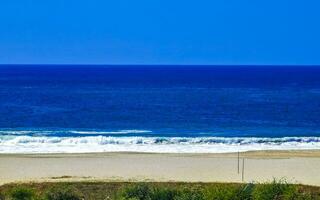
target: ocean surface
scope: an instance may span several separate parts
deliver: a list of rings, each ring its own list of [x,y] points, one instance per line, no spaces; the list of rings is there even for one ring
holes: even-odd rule
[[[90,66],[10,65],[0,65],[0,153],[48,153],[71,152],[112,152],[116,151],[193,153],[230,152],[254,150],[285,149],[320,149],[320,66]]]

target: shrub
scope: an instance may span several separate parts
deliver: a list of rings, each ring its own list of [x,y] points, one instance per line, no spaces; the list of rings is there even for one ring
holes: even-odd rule
[[[174,196],[175,197],[177,193],[176,190],[170,189],[168,188],[157,187],[153,188],[153,190],[151,198],[153,200],[174,200]]]
[[[290,196],[294,190],[294,186],[292,185],[290,185],[283,181],[278,181],[274,180],[273,182],[266,184],[260,184],[256,185],[252,193],[253,199],[258,200],[274,200],[283,199],[285,194],[289,197],[291,198]]]
[[[58,187],[59,188],[54,188],[49,191],[46,195],[46,200],[81,200],[82,198],[82,196],[74,189],[67,187],[66,188]]]
[[[206,199],[204,197],[203,191],[198,187],[192,187],[190,188],[184,188],[178,191],[175,197],[174,196],[174,200],[202,200]]]
[[[214,185],[216,186],[206,188],[205,193],[204,191],[205,197],[205,199],[216,200],[243,200],[247,199],[245,193],[243,192],[247,192],[247,189],[239,186],[233,185]]]
[[[10,193],[10,197],[11,195],[12,200],[34,200],[35,198],[35,194],[33,190],[29,188],[23,187],[18,187],[14,188]]]
[[[308,193],[304,193],[303,191],[299,191],[297,186],[294,186],[292,185],[285,190],[282,196],[283,198],[283,200],[310,200],[315,199]]]
[[[5,200],[5,198],[4,193],[3,195],[0,191],[0,200]]]
[[[236,199],[241,200],[251,200],[252,198],[252,193],[255,186],[254,184],[250,183],[248,184],[247,184],[241,187],[241,190],[239,191],[238,198]]]
[[[121,196],[123,197],[121,198],[128,200],[126,199],[145,200],[151,200],[152,195],[152,191],[148,185],[144,183],[140,183],[142,184],[136,184],[132,186],[126,187],[123,191]]]

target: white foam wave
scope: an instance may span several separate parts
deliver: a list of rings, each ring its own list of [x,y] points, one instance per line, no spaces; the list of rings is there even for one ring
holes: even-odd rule
[[[272,138],[258,138],[240,137],[236,138],[220,137],[197,137],[195,138],[181,137],[116,137],[98,136],[76,137],[52,137],[18,136],[0,136],[0,153],[75,153],[98,152],[143,152],[166,153],[220,153],[257,150],[288,150],[311,149],[320,149],[320,137],[294,137]]]

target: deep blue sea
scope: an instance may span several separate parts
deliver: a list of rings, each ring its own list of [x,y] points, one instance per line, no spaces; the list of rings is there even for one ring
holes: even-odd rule
[[[225,152],[276,149],[320,149],[320,66],[123,66],[29,65],[1,65],[0,70],[0,153],[20,153],[87,152],[134,151],[145,152]]]

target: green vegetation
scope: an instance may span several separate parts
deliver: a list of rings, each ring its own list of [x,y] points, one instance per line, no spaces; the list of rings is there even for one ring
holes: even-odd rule
[[[74,188],[68,187],[61,188],[63,187],[54,187],[48,191],[45,196],[45,199],[48,200],[79,200],[83,199],[81,193],[76,190],[78,189]]]
[[[318,198],[312,198],[311,194],[307,193],[293,185],[287,184],[286,182],[282,181],[278,182],[274,181],[272,183],[268,184],[264,184],[256,185],[254,190],[252,194],[252,199],[261,200],[277,199],[292,200],[298,200],[319,199],[319,195],[318,193]]]
[[[5,200],[5,198],[4,194],[0,193],[0,200]]]
[[[34,200],[35,198],[35,194],[33,190],[33,189],[27,187],[21,186],[13,188],[10,192],[10,195],[12,200]]]
[[[311,186],[295,185],[289,184],[284,181],[274,181],[270,183],[258,184],[213,183],[129,183],[125,182],[123,183],[117,182],[113,183],[107,182],[84,182],[62,183],[40,183],[18,184],[11,184],[0,186],[0,200],[83,200],[104,200],[108,199],[121,200],[320,200],[320,188]]]

